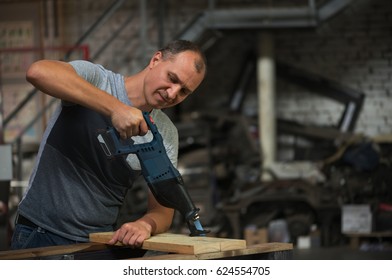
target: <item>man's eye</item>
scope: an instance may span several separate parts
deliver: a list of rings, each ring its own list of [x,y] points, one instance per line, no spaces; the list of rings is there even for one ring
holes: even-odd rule
[[[177,81],[176,77],[172,75],[169,74],[168,76],[170,81],[174,83],[178,82]]]
[[[183,96],[187,96],[191,94],[191,92],[185,88],[182,88],[181,91],[181,95]]]

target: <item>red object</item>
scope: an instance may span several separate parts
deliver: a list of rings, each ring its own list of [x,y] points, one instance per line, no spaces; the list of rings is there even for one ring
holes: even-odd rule
[[[392,205],[390,204],[384,203],[380,203],[378,208],[380,209],[378,210],[384,211],[388,211],[388,212],[392,211]]]

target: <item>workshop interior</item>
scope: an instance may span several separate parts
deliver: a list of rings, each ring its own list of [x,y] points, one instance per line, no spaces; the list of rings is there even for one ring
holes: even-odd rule
[[[179,106],[165,110],[177,127],[179,135],[179,156],[177,168],[182,177],[186,191],[197,209],[202,223],[211,237],[245,239],[248,245],[276,242],[291,243],[294,249],[293,259],[392,259],[392,2],[388,0],[240,0],[179,1],[175,0],[0,0],[0,251],[9,249],[17,207],[27,187],[44,130],[59,101],[41,93],[25,80],[26,68],[36,60],[49,59],[68,61],[79,59],[88,60],[124,74],[134,73],[145,66],[154,51],[174,39],[184,39],[198,42],[207,57],[208,67],[206,78],[197,90]],[[141,176],[136,185],[129,190],[117,221],[118,225],[143,214],[146,207],[147,183]],[[189,227],[177,210],[170,232],[189,234]]]

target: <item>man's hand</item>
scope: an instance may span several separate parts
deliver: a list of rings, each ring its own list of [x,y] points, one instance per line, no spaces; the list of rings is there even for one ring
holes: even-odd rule
[[[148,132],[148,128],[147,124],[144,119],[142,111],[136,108],[125,105],[119,107],[112,113],[111,117],[112,123],[115,128],[119,133],[120,137],[123,139],[127,139],[133,136],[137,136],[138,135],[143,136]]]
[[[113,245],[119,242],[123,243],[124,245],[128,245],[134,248],[141,247],[144,241],[152,235],[164,232],[168,230],[171,224],[173,217],[174,213],[174,209],[168,208],[161,205],[157,202],[151,191],[148,191],[148,202],[147,213],[142,217],[134,222],[125,223],[115,232],[108,244]]]
[[[115,232],[112,238],[109,242],[110,245],[114,245],[115,243],[120,242],[133,248],[138,248],[142,246],[143,242],[151,236],[151,232],[152,228],[148,223],[138,220],[140,221],[131,222],[123,224],[120,229]]]

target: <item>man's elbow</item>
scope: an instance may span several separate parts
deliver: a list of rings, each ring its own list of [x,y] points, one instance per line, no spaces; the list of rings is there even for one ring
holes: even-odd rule
[[[74,71],[71,65],[65,62],[53,60],[40,60],[35,62],[30,65],[26,72],[26,80],[35,86],[39,88],[40,85],[43,85],[52,80],[54,81],[64,76],[65,73],[70,70]]]
[[[42,61],[39,61],[32,63],[29,67],[26,72],[26,80],[30,83],[34,85],[36,85],[40,80],[44,79],[43,66],[42,67],[43,62]]]

